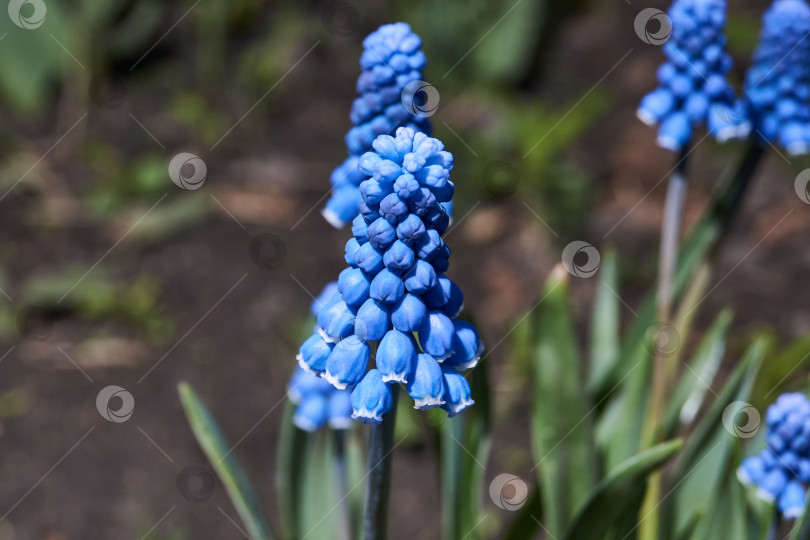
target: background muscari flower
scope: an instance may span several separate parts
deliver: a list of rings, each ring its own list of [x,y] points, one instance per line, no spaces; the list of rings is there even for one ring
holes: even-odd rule
[[[352,222],[353,238],[346,243],[345,258],[350,267],[340,273],[338,295],[322,299],[316,331],[301,347],[298,357],[300,367],[324,378],[337,388],[352,390],[353,418],[368,423],[378,423],[393,404],[390,384],[404,384],[418,409],[443,407],[451,417],[473,404],[468,383],[458,370],[471,369],[479,360],[484,347],[473,324],[455,320],[462,307],[463,297],[458,287],[444,275],[449,263],[449,250],[441,238],[448,225],[449,219],[442,204],[450,201],[454,190],[450,175],[454,159],[441,142],[411,128],[399,128],[395,137],[380,135],[373,143],[373,151],[360,156],[359,167],[364,179],[359,185],[362,211]],[[372,345],[376,345],[375,368],[368,370]]]
[[[288,384],[288,395],[297,407],[293,417],[294,424],[300,429],[312,432],[328,424],[332,429],[347,429],[351,424],[352,411],[350,393],[344,390],[339,390],[323,379],[298,367]],[[302,346],[299,361],[304,354],[313,365],[324,365],[333,347],[318,339],[310,339]],[[337,282],[331,282],[324,287],[322,291],[313,301],[310,306],[311,315],[317,318],[321,311],[333,305],[341,299]]]
[[[332,429],[347,429],[351,424],[352,407],[350,393],[344,390],[338,390],[323,379],[306,372],[299,367],[292,377],[288,385],[288,394],[293,402],[297,406],[293,418],[294,424],[300,429],[311,432],[321,428],[328,424]]]
[[[735,93],[725,78],[732,65],[731,57],[725,52],[726,39],[723,32],[726,20],[726,0],[676,0],[668,11],[672,26],[671,36],[663,47],[666,59],[657,72],[659,87],[643,97],[636,115],[648,125],[658,124],[658,145],[677,152],[689,144],[695,127],[705,123],[710,133],[720,141],[749,135],[750,125],[740,112],[740,106],[735,101]]]
[[[757,136],[767,142],[778,142],[791,154],[803,154],[810,150],[810,43],[806,38],[810,30],[810,8],[804,0],[776,0],[766,12],[763,18],[763,27],[753,59],[753,64],[746,74],[744,89],[745,97]]]
[[[360,63],[362,70],[357,82],[357,90],[360,95],[353,103],[350,115],[353,126],[347,134],[345,140],[349,157],[335,169],[330,177],[332,195],[322,212],[326,220],[335,227],[341,227],[350,222],[359,214],[362,199],[358,188],[364,177],[358,168],[360,155],[371,150],[373,141],[379,134],[393,134],[398,127],[406,126],[429,134],[431,130],[430,122],[425,118],[410,113],[402,103],[402,92],[408,84],[422,79],[422,71],[427,61],[421,49],[421,38],[413,32],[407,23],[385,24],[365,38]]]
[[[780,396],[775,403],[770,406],[766,414],[766,434],[765,439],[767,447],[758,454],[744,459],[736,473],[742,484],[757,486],[757,496],[768,502],[777,502],[779,512],[787,519],[795,519],[803,513],[807,486],[810,481],[810,401],[802,393],[788,393]]]

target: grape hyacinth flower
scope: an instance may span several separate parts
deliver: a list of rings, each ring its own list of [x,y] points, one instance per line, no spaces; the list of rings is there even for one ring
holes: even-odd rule
[[[403,102],[403,92],[410,83],[421,80],[426,58],[421,49],[421,38],[413,32],[407,23],[385,24],[365,38],[360,63],[362,70],[357,82],[357,90],[360,96],[354,100],[350,116],[353,126],[345,137],[349,157],[333,171],[330,177],[332,193],[322,212],[325,219],[335,227],[339,228],[352,221],[360,212],[361,198],[359,187],[364,178],[358,167],[360,156],[366,152],[372,150],[372,143],[379,134],[394,134],[396,129],[403,126],[430,134],[431,128],[429,121],[415,110],[406,108]]]
[[[726,0],[676,0],[667,12],[672,24],[672,35],[662,47],[667,60],[659,67],[657,74],[659,87],[643,97],[636,115],[647,125],[658,125],[658,145],[673,151],[680,151],[689,144],[696,126],[706,124],[708,131],[720,141],[747,136],[750,126],[747,120],[740,119],[734,91],[725,78],[732,65],[731,57],[725,51],[726,39],[723,33],[726,21]]]
[[[334,429],[346,429],[350,427],[352,422],[351,418],[352,412],[351,400],[349,392],[337,389],[323,379],[308,373],[299,367],[292,377],[288,385],[288,394],[291,400],[297,406],[292,421],[299,429],[310,432],[315,431],[327,425]]]
[[[349,392],[337,389],[326,381],[298,367],[288,384],[288,395],[293,403],[297,406],[293,418],[293,423],[302,430],[311,432],[319,429],[328,424],[332,429],[346,429],[350,427],[352,410]],[[324,287],[322,291],[313,301],[310,306],[311,315],[317,318],[318,314],[323,308],[340,299],[337,282],[331,282]]]
[[[354,418],[367,423],[380,423],[383,415],[391,409],[393,401],[390,385],[404,384],[417,409],[442,407],[451,417],[472,405],[469,383],[458,372],[474,367],[483,352],[483,345],[474,325],[456,318],[462,308],[463,298],[460,290],[444,273],[448,269],[450,251],[441,238],[450,221],[441,203],[450,201],[455,189],[449,175],[454,159],[441,142],[411,128],[398,128],[395,137],[380,134],[373,144],[374,151],[361,155],[359,167],[364,179],[358,186],[362,197],[360,214],[352,222],[353,237],[345,244],[345,259],[350,266],[340,273],[337,295],[324,301],[317,317],[317,330],[301,347],[298,361],[303,369],[323,377],[339,389],[350,389]],[[374,369],[368,369],[374,346]]]
[[[810,41],[805,39],[810,31],[810,7],[805,0],[775,0],[763,17],[763,28],[753,59],[753,64],[746,74],[744,90],[751,118],[758,137],[766,142],[780,143],[791,155],[805,154],[810,150],[810,75]]]
[[[737,476],[743,484],[756,486],[758,497],[771,503],[775,501],[782,516],[787,519],[795,519],[803,513],[807,486],[810,481],[810,400],[802,393],[788,393],[780,396],[775,403],[770,406],[766,414],[766,441],[767,447],[758,454],[744,459],[737,472]]]

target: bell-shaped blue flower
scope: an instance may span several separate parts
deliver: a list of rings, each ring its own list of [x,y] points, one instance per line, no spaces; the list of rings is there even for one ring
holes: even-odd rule
[[[363,304],[369,297],[370,281],[366,276],[363,271],[358,268],[347,268],[340,274],[338,282],[338,289],[341,294],[342,298],[347,305],[357,307]]]
[[[444,392],[444,380],[442,370],[436,359],[429,354],[417,354],[416,365],[413,377],[407,384],[407,389],[410,397],[414,399],[414,408],[422,410],[438,407],[445,403],[443,398]]]
[[[376,355],[376,364],[384,382],[392,382],[407,383],[413,372],[416,360],[416,351],[411,337],[397,330],[391,330],[381,339]]]
[[[794,480],[787,483],[784,490],[778,500],[778,509],[786,519],[795,519],[801,516],[804,510],[806,489],[800,482]]]
[[[391,313],[391,321],[394,328],[403,332],[415,332],[419,330],[425,322],[427,315],[427,309],[424,303],[419,297],[412,294],[406,293],[393,309]]]
[[[358,310],[355,322],[355,335],[363,341],[380,341],[390,328],[390,315],[388,306],[374,299],[368,298]]]
[[[370,369],[351,393],[351,402],[353,410],[352,418],[364,423],[377,424],[382,423],[382,415],[389,411],[393,405],[393,396],[390,388],[383,380],[379,371],[375,369]]]
[[[405,287],[403,281],[389,269],[386,268],[381,271],[373,278],[370,289],[370,297],[383,303],[392,304],[398,302],[402,297],[405,291]]]
[[[371,243],[367,243],[360,246],[354,254],[354,264],[351,266],[355,266],[368,274],[376,275],[384,266],[383,256],[385,252],[377,249]]]
[[[737,476],[741,483],[748,485],[754,484],[759,485],[766,475],[767,471],[764,460],[760,456],[756,455],[744,459],[737,471]]]
[[[445,403],[441,407],[447,411],[449,417],[454,416],[474,404],[471,394],[471,389],[465,377],[452,367],[442,364],[441,369],[443,374],[445,387],[444,394]]]
[[[296,409],[293,418],[293,423],[300,429],[311,432],[323,427],[328,422],[328,403],[326,397],[320,394],[312,394],[304,397]]]
[[[326,342],[320,334],[314,334],[303,343],[296,358],[300,367],[309,373],[316,374],[324,372],[326,368],[326,362],[334,347],[334,344]]]
[[[439,311],[431,311],[418,333],[419,341],[424,351],[439,362],[443,361],[453,353],[453,343],[455,332],[453,321],[443,313]]]
[[[320,311],[318,315],[318,324],[319,330],[324,339],[331,342],[335,342],[352,334],[354,327],[355,312],[342,300]]]
[[[328,423],[331,428],[341,430],[350,428],[353,411],[351,401],[351,392],[334,389],[328,397]]]
[[[354,334],[337,343],[328,357],[324,376],[332,385],[341,390],[358,383],[365,373],[370,357],[370,346],[361,340]]]
[[[474,325],[466,321],[458,320],[454,320],[453,354],[446,362],[457,369],[464,370],[471,369],[476,366],[480,359],[484,349],[484,345]]]

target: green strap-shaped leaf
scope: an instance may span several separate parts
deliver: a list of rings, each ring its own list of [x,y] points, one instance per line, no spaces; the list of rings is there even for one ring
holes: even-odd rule
[[[573,540],[601,540],[608,537],[608,532],[621,524],[621,520],[628,510],[637,515],[640,499],[637,495],[639,491],[643,492],[645,482],[648,475],[668,461],[684,445],[680,439],[662,443],[640,453],[624,462],[610,472],[606,478],[599,483],[587,503],[581,510],[563,538]],[[627,508],[627,503],[636,500],[633,508]]]
[[[481,536],[485,530],[480,521],[483,512],[481,494],[486,492],[485,485],[486,465],[491,445],[490,432],[490,407],[488,373],[488,365],[483,361],[468,376],[475,405],[455,417],[446,419],[441,426],[442,485],[442,504],[444,535],[446,539],[465,538],[472,540]]]
[[[208,410],[188,383],[182,382],[178,385],[179,395],[186,415],[195,437],[220,479],[245,526],[252,540],[268,540],[272,538],[269,527],[262,513],[258,499],[250,484],[247,476],[224,438],[220,429]]]
[[[568,300],[567,271],[559,264],[548,278],[537,312],[535,330],[537,337],[533,359],[533,403],[532,426],[533,453],[541,487],[541,493],[549,534],[557,536],[566,529],[571,519],[587,499],[595,483],[594,459],[592,453],[592,438],[590,408],[583,389],[579,358]]]
[[[731,475],[736,467],[729,464],[730,456],[734,441],[733,426],[729,426],[729,419],[726,410],[733,402],[748,402],[750,393],[767,348],[767,339],[759,338],[748,349],[720,393],[697,425],[674,469],[672,478],[679,479],[674,494],[664,501],[662,516],[662,531],[670,531],[670,537],[680,535],[684,528],[693,523],[695,514],[706,516],[712,514],[712,505],[719,496],[726,476]]]
[[[588,387],[591,391],[604,387],[606,381],[619,358],[619,339],[621,315],[618,293],[618,270],[617,259],[615,250],[611,249],[605,251],[601,261],[600,270],[598,276],[599,284],[594,305],[591,328],[590,351],[590,367]]]
[[[672,433],[676,428],[680,419],[681,423],[690,423],[700,409],[706,396],[709,392],[725,352],[725,340],[733,317],[729,310],[724,310],[715,320],[699,344],[688,366],[684,366],[682,375],[670,400],[666,420],[666,433]]]
[[[295,410],[295,405],[288,401],[285,406],[279,437],[277,466],[276,473],[276,489],[278,494],[279,514],[283,537],[289,540],[300,538],[302,525],[300,512],[301,504],[301,489],[303,485],[303,473],[305,465],[305,458],[309,453],[310,438],[307,433],[295,427],[293,423],[293,417]]]

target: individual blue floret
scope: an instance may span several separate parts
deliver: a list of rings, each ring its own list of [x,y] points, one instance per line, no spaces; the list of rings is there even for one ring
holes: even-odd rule
[[[745,98],[757,137],[766,142],[781,144],[792,155],[807,153],[810,149],[810,73],[810,40],[806,39],[810,29],[810,6],[803,0],[775,0],[763,17],[763,27],[753,59],[753,64],[746,74],[744,89]]]
[[[643,97],[636,115],[648,125],[658,125],[658,145],[674,151],[679,151],[689,144],[697,127],[703,124],[715,138],[721,141],[749,135],[750,125],[735,99],[735,93],[725,78],[732,65],[731,57],[725,52],[726,39],[723,33],[726,21],[726,0],[676,0],[667,12],[673,26],[671,36],[663,47],[666,59],[657,72],[659,87]]]

